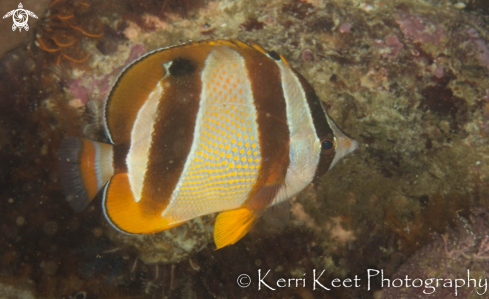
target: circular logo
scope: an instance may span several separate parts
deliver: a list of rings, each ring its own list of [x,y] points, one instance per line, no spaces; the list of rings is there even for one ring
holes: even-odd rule
[[[249,286],[251,283],[251,277],[246,274],[241,274],[237,279],[237,283],[241,288],[245,288]]]
[[[25,10],[21,9],[17,9],[14,14],[13,17],[14,24],[18,27],[23,27],[27,24],[28,18],[28,16]]]

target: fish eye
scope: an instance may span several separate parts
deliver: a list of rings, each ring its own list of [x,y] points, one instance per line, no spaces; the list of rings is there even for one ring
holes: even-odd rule
[[[337,142],[335,137],[331,138],[333,139],[327,138],[317,139],[314,143],[314,148],[315,152],[319,155],[324,155],[328,154],[337,147]]]
[[[335,142],[328,139],[323,139],[321,142],[321,150],[323,153],[332,149],[335,148]]]

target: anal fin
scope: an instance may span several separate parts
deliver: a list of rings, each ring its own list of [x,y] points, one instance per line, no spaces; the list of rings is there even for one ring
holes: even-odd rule
[[[127,173],[120,173],[112,177],[105,189],[103,202],[104,212],[107,219],[114,227],[122,232],[129,234],[141,234],[154,233],[168,229],[177,226],[187,221],[179,221],[175,219],[169,219],[161,216],[161,211],[156,209],[147,203],[143,197],[138,203],[134,197],[131,189]]]
[[[222,212],[217,216],[214,228],[214,239],[217,249],[233,244],[240,240],[252,227],[259,216],[256,211],[245,208],[240,208],[238,209],[230,210]]]

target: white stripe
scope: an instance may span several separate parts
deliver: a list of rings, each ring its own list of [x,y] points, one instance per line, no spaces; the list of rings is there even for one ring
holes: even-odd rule
[[[141,56],[137,58],[123,68],[117,76],[113,83],[111,87],[110,92],[106,99],[104,103],[103,116],[103,123],[106,134],[113,145],[114,143],[108,126],[106,114],[108,108],[107,104],[109,104],[108,100],[112,92],[126,70],[136,64],[140,61],[150,56],[155,53],[164,51],[172,48],[188,46],[194,44],[190,41],[189,43],[183,43],[179,45],[174,45],[162,48],[156,49],[152,51],[148,52]]]
[[[126,159],[126,163],[128,167],[128,177],[130,185],[135,201],[138,202],[141,198],[141,193],[143,188],[144,178],[147,170],[149,155],[152,139],[152,135],[157,114],[157,106],[163,94],[163,88],[159,82],[139,111],[133,125],[131,133],[131,145]]]
[[[306,99],[306,95],[298,78],[288,65],[281,61],[276,61],[280,69],[282,86],[286,103],[287,118],[290,134],[290,138],[289,153],[290,161],[285,180],[286,186],[281,189],[275,198],[273,204],[279,203],[295,195],[301,191],[312,182],[320,158],[314,149],[314,145],[318,139],[311,114],[310,108]]]
[[[93,145],[95,149],[95,160],[94,158],[96,176],[97,186],[97,190],[99,190],[103,183],[102,180],[102,173],[98,162],[100,161],[101,153],[101,149],[99,144],[95,142],[92,142]]]
[[[100,190],[105,183],[110,179],[114,172],[113,165],[113,151],[112,146],[107,145],[96,142],[91,142],[94,146],[95,150],[95,161],[94,159],[95,166],[97,185],[97,190]]]

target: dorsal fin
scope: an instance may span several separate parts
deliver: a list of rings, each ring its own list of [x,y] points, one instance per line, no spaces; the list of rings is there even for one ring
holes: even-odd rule
[[[116,80],[105,103],[104,114],[104,120],[107,134],[113,144],[118,144],[130,142],[131,130],[138,112],[148,98],[151,93],[156,87],[168,74],[167,72],[172,70],[172,61],[176,61],[173,68],[176,72],[176,76],[181,75],[179,71],[200,71],[204,65],[206,57],[215,45],[225,45],[231,47],[240,47],[232,41],[218,40],[216,41],[207,41],[159,49],[148,53],[140,57],[124,68]]]

